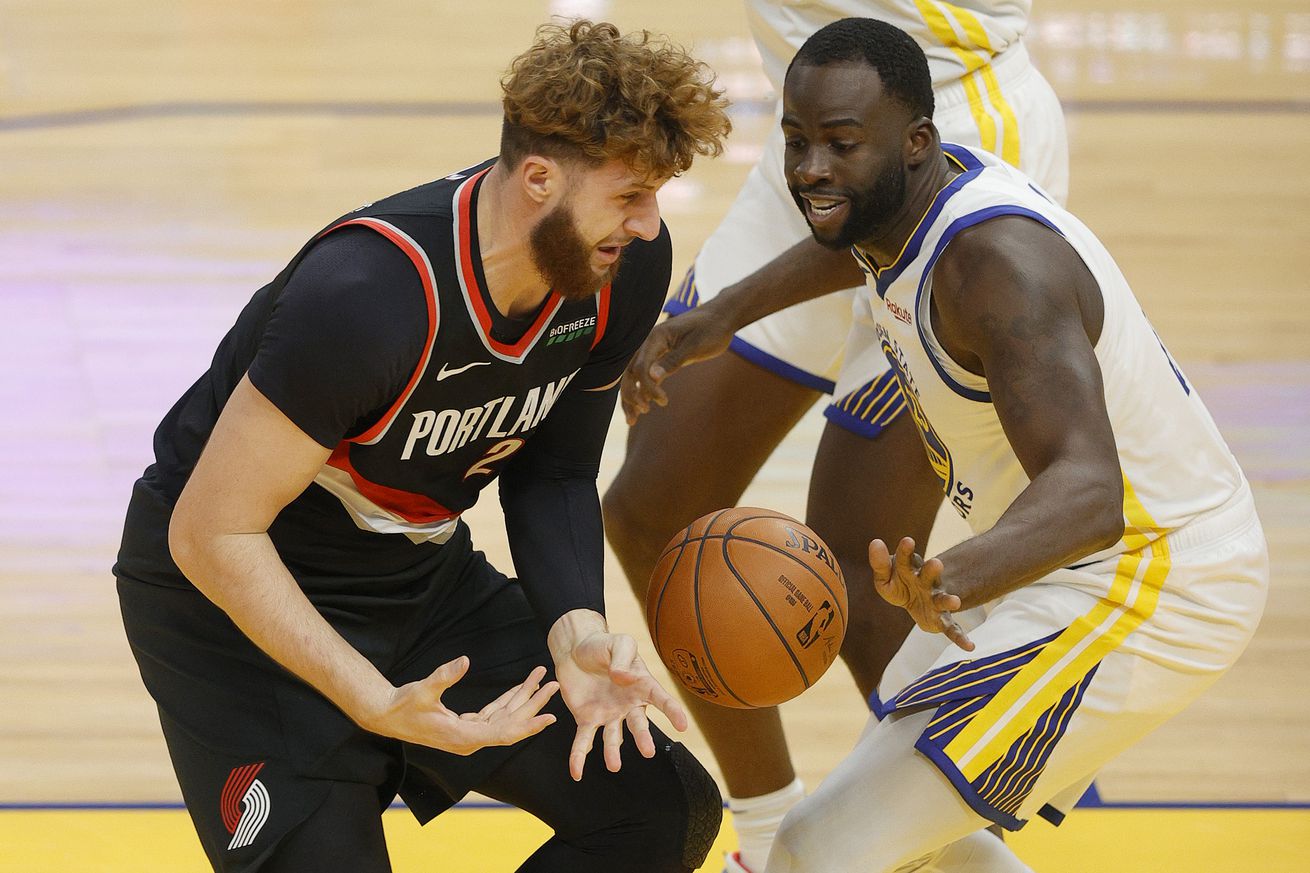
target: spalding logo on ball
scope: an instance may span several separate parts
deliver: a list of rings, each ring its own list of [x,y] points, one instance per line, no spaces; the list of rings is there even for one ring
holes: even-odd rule
[[[656,562],[647,594],[646,618],[661,661],[682,684],[705,700],[730,707],[747,708],[771,706],[793,698],[817,681],[838,655],[847,625],[847,597],[841,570],[830,550],[811,529],[786,515],[767,509],[737,508],[718,511],[699,518],[671,540]]]

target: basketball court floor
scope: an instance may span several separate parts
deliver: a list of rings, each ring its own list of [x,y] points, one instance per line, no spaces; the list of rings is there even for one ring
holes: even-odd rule
[[[110,571],[129,486],[150,459],[150,435],[160,416],[201,371],[241,305],[327,220],[364,202],[456,170],[496,151],[499,73],[550,14],[583,14],[669,33],[715,67],[736,103],[730,151],[670,184],[661,198],[680,274],[730,201],[771,122],[767,90],[737,1],[509,0],[481,5],[447,0],[144,3],[131,0],[0,0],[0,492],[0,870],[4,873],[186,873],[207,869],[179,800],[152,708],[122,638]],[[1037,0],[1030,49],[1066,103],[1072,141],[1072,206],[1110,246],[1160,333],[1206,400],[1251,480],[1270,541],[1274,584],[1263,625],[1241,663],[1197,704],[1104,770],[1095,801],[1056,830],[1036,822],[1012,842],[1037,871],[1254,871],[1288,873],[1310,869],[1310,458],[1310,64],[1310,11],[1301,0]],[[396,870],[510,871],[546,834],[530,816],[473,800],[421,831],[400,808],[386,814]],[[854,741],[865,716],[849,677],[838,667],[784,711],[799,772],[812,787]],[[813,414],[778,451],[744,501],[800,515],[820,418]],[[510,567],[493,497],[468,514],[477,545]],[[610,614],[616,627],[643,634],[639,611],[611,560]],[[618,468],[625,428],[616,420],[602,478]]]

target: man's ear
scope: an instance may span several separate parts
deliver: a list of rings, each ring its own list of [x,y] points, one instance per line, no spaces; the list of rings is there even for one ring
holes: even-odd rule
[[[519,168],[518,176],[525,195],[538,204],[545,203],[563,189],[563,168],[556,159],[531,153],[523,161]]]
[[[921,116],[912,122],[908,128],[905,143],[904,154],[907,165],[912,169],[922,165],[934,156],[938,148],[939,138],[934,124],[929,118]]]

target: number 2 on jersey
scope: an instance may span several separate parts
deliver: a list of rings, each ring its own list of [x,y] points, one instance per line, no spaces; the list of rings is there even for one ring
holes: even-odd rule
[[[467,479],[472,476],[481,474],[494,475],[495,473],[491,465],[507,458],[521,448],[526,442],[521,438],[509,438],[496,443],[487,453],[464,474],[463,478]]]

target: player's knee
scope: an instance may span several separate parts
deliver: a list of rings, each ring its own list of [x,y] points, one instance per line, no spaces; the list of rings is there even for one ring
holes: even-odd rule
[[[616,482],[602,497],[602,507],[606,538],[625,565],[631,561],[646,558],[652,563],[667,539],[672,535],[673,531],[666,530],[667,524],[660,525],[653,520],[663,516],[642,500],[639,493]],[[629,580],[638,595],[644,595],[647,580],[642,573],[641,578]]]
[[[622,870],[647,870],[651,873],[673,873],[696,869],[703,865],[723,822],[723,800],[713,779],[690,752],[678,743],[668,743],[667,763],[671,765],[669,793],[675,794],[659,804],[646,804],[646,826],[625,828],[627,834],[625,858]]]
[[[602,859],[607,868],[635,873],[684,873],[702,866],[718,834],[724,809],[717,785],[705,769],[684,747],[658,735],[655,740],[660,750],[655,759],[626,762],[620,776],[625,785],[621,796],[610,794],[600,808],[588,807],[550,822],[556,833],[555,839],[590,858]]]
[[[776,834],[770,856],[771,860],[777,859],[779,868],[793,873],[826,870],[834,860],[824,846],[822,818],[811,809],[812,804],[803,800],[792,808],[785,816]]]
[[[685,815],[682,822],[680,845],[680,862],[683,867],[694,870],[702,866],[720,830],[723,814],[723,801],[717,784],[697,759],[680,744],[674,743],[669,754],[685,801]]]

